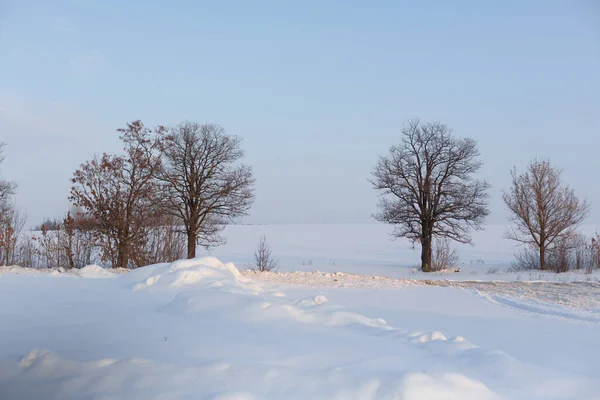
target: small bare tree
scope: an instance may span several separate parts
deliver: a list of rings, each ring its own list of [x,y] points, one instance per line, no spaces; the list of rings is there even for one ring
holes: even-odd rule
[[[224,228],[223,221],[234,221],[248,212],[253,200],[253,185],[255,181],[250,166],[236,163],[245,155],[240,147],[241,138],[227,135],[220,126],[209,124],[204,125],[191,122],[185,122],[162,135],[160,140],[163,159],[163,166],[158,176],[164,191],[165,206],[168,212],[182,220],[187,238],[187,258],[195,258],[198,243],[207,248],[223,243],[224,239],[218,233]]]
[[[451,248],[451,241],[447,238],[443,238],[436,240],[433,253],[432,262],[432,271],[441,271],[453,268],[457,265],[458,261],[458,254],[455,249]]]
[[[469,234],[470,229],[482,229],[482,225],[488,213],[488,182],[474,178],[481,166],[475,140],[453,138],[448,127],[438,122],[422,123],[418,120],[411,120],[403,130],[403,138],[401,144],[391,148],[388,155],[380,157],[373,172],[371,183],[381,194],[379,205],[380,212],[374,216],[377,220],[395,225],[394,236],[405,237],[421,244],[421,269],[425,272],[432,271],[432,241],[434,237],[445,238],[462,243],[472,243]]]
[[[255,253],[253,262],[251,266],[254,271],[265,272],[272,271],[276,271],[278,267],[278,259],[273,258],[271,249],[267,242],[266,236],[262,235],[259,244]]]
[[[589,210],[589,205],[584,201],[579,200],[572,189],[561,183],[561,170],[555,167],[548,160],[536,161],[531,163],[525,172],[519,174],[514,168],[511,173],[512,181],[510,189],[503,192],[503,199],[511,214],[510,221],[515,225],[505,233],[505,237],[535,248],[539,255],[539,268],[543,270],[547,269],[547,251],[563,239],[572,236],[574,229],[583,221]]]

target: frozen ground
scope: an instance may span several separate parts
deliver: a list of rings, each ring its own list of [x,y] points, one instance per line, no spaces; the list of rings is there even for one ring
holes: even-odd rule
[[[229,245],[213,253],[242,265],[248,261],[261,233],[266,233],[282,265],[282,274],[255,274],[209,258],[149,266],[126,274],[112,273],[93,266],[77,272],[33,271],[12,267],[0,268],[0,399],[239,399],[600,399],[600,286],[576,274],[558,281],[522,274],[520,279],[504,272],[510,261],[509,252],[482,241],[475,248],[464,250],[461,273],[426,275],[413,271],[414,252],[393,241],[379,244],[378,226],[359,227],[323,226],[301,229],[265,226],[228,228]],[[349,236],[346,241],[336,239],[342,230]],[[483,272],[494,265],[501,272]],[[483,257],[484,264],[467,261]]]

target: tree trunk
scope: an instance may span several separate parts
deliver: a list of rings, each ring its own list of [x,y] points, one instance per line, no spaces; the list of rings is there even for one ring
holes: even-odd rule
[[[74,256],[70,246],[70,248],[66,250],[68,251],[67,252],[68,268],[72,270],[75,266],[74,261]]]
[[[423,272],[431,272],[432,252],[432,240],[431,236],[421,237],[421,268]]]
[[[75,265],[74,264],[74,259],[72,237],[72,232],[68,234],[65,232],[66,236],[67,234],[65,246],[65,251],[67,259],[68,267],[69,269],[73,269]]]
[[[125,242],[120,242],[118,247],[117,260],[116,265],[112,266],[115,268],[122,268],[127,269],[128,267],[129,253],[129,243]]]
[[[187,257],[188,259],[192,259],[196,257],[197,238],[197,234],[195,232],[189,231],[187,233]]]
[[[545,249],[545,244],[541,243],[539,248],[540,264],[540,268],[541,270],[545,270],[546,268],[545,257],[545,253],[546,247]]]

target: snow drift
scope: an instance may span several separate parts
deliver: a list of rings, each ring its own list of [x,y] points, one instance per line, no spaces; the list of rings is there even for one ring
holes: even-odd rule
[[[329,296],[339,298],[338,293],[305,289],[285,292],[241,275],[235,266],[207,257],[148,266],[113,279],[60,279],[53,275],[7,275],[0,282],[0,304],[12,304],[11,308],[0,308],[0,347],[0,392],[4,398],[35,399],[282,399],[475,399],[528,398],[536,399],[591,398],[600,388],[594,375],[571,374],[524,362],[502,351],[480,347],[461,336],[452,336],[438,330],[420,330],[395,326],[378,315],[347,308]],[[454,301],[452,289],[435,287],[444,302]],[[423,312],[422,299],[413,305],[414,312]],[[85,274],[101,275],[102,271],[90,267]],[[362,296],[362,292],[346,289],[351,296]],[[483,301],[481,297],[471,295],[473,301]]]

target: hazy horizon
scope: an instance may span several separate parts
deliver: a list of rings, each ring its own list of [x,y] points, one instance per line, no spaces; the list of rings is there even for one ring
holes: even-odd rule
[[[157,1],[97,2],[0,1],[0,142],[6,142],[1,177],[19,182],[18,207],[29,215],[27,228],[39,224],[46,217],[59,217],[67,210],[70,179],[76,168],[95,153],[120,151],[117,129],[138,118],[148,125],[173,125],[185,120],[218,123],[228,132],[243,138],[244,162],[252,166],[256,179],[256,201],[244,223],[368,223],[376,209],[377,195],[367,180],[378,156],[400,141],[402,125],[410,118],[442,121],[458,136],[477,139],[484,166],[480,174],[492,184],[490,225],[506,224],[506,213],[501,200],[501,188],[508,188],[511,167],[523,168],[534,158],[547,158],[564,170],[563,180],[592,205],[586,225],[600,224],[600,186],[598,180],[600,141],[600,5],[595,1],[467,2],[427,2],[409,5],[384,0],[375,4],[314,1],[290,4],[274,2],[180,2],[176,5]]]

